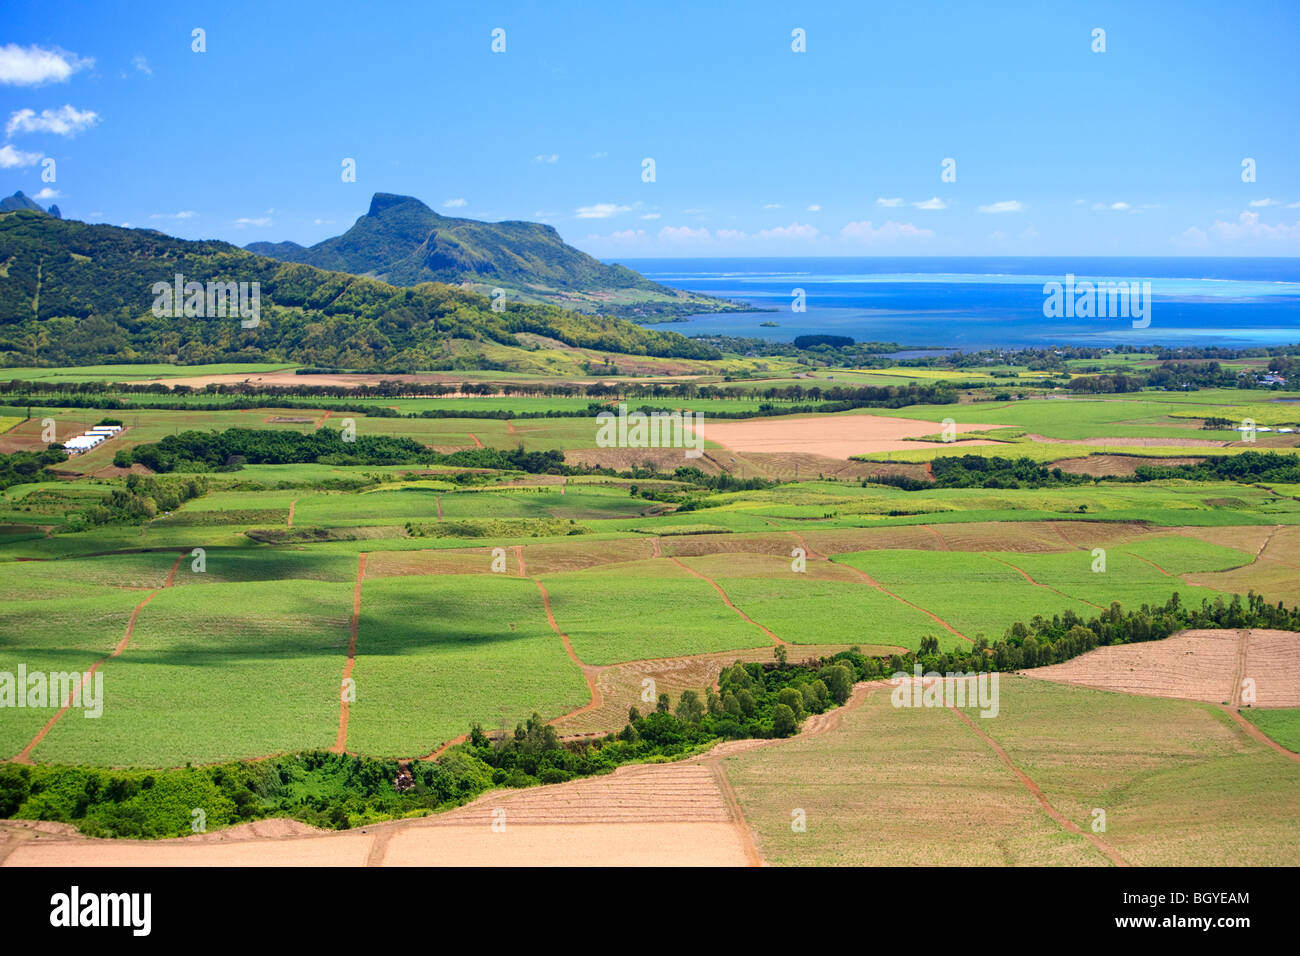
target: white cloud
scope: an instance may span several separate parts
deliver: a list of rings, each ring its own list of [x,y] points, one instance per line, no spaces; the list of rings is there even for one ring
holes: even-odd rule
[[[0,84],[20,86],[36,86],[51,82],[65,82],[77,71],[93,67],[94,58],[81,58],[59,48],[45,49],[35,46],[24,48],[12,43],[0,48]]]
[[[942,210],[947,208],[946,202],[937,197],[932,197],[931,199],[912,203],[915,208],[923,210]]]
[[[1023,210],[1023,205],[1018,201],[1010,200],[1008,201],[1001,201],[978,207],[981,213],[1000,213],[1019,212]]]
[[[904,204],[904,200],[900,197],[890,198],[880,197],[875,200],[875,205],[886,208],[901,208]]]
[[[656,220],[660,218],[660,213],[647,213],[640,216],[639,218],[643,220]]]
[[[818,231],[814,226],[794,223],[788,226],[760,230],[756,236],[761,239],[798,239],[805,240],[814,238],[818,235]]]
[[[1286,208],[1300,208],[1300,201],[1287,204]]]
[[[812,212],[818,212],[822,210],[820,204],[812,204],[807,207],[807,211]]]
[[[197,214],[191,210],[185,210],[174,214],[152,214],[148,217],[152,220],[184,220],[192,218]]]
[[[741,241],[749,238],[748,234],[741,230],[727,229],[718,229],[715,235],[719,240],[728,241]]]
[[[608,152],[597,152],[592,155],[592,159],[602,159],[608,156]]]
[[[1242,212],[1235,223],[1216,221],[1210,229],[1215,238],[1227,241],[1237,241],[1245,239],[1259,239],[1279,241],[1300,239],[1300,222],[1292,225],[1281,224],[1272,226],[1259,222],[1259,213]]]
[[[1182,233],[1171,240],[1174,245],[1186,247],[1201,248],[1205,247],[1209,244],[1206,232],[1198,227],[1192,226],[1187,229]]]
[[[534,161],[540,163],[552,164],[557,163],[559,158],[558,154],[539,154],[534,157]]]
[[[464,198],[454,198],[445,201],[443,204],[444,208],[461,208],[467,206],[467,200]]]
[[[1272,206],[1281,204],[1278,201],[1270,198],[1263,198],[1265,199],[1253,200],[1248,204],[1253,208],[1259,208]]]
[[[589,206],[579,207],[576,211],[577,218],[595,218],[599,219],[608,218],[618,214],[630,211],[632,207],[610,203],[599,203]]]
[[[1111,204],[1109,208],[1112,210],[1121,211],[1128,210],[1130,207],[1128,203],[1122,201],[1118,201]]]
[[[24,167],[33,165],[41,159],[43,154],[36,152],[25,152],[17,150],[11,145],[7,144],[0,148],[0,168]]]
[[[244,228],[250,226],[261,228],[269,226],[273,223],[270,217],[249,218],[245,217],[234,220],[234,225],[239,228]]]
[[[58,198],[61,194],[58,190],[48,187],[44,187],[31,198],[37,200],[48,200]]]
[[[877,227],[869,220],[849,222],[840,231],[841,238],[852,241],[894,241],[902,239],[927,239],[935,236],[931,229],[917,227],[911,223],[902,223],[890,220]]]
[[[315,218],[312,223],[315,225],[335,224],[335,220],[327,220],[320,218]]]
[[[778,203],[768,203],[763,206],[764,209],[778,209],[782,208],[782,204]]]
[[[658,232],[658,238],[664,241],[673,242],[708,241],[711,237],[709,230],[705,228],[694,229],[688,226],[675,227],[665,226]]]
[[[596,234],[591,234],[586,237],[587,241],[618,243],[639,242],[646,239],[646,233],[642,230],[633,230],[629,229],[615,232],[604,236]]]
[[[146,58],[142,55],[137,55],[132,58],[132,65],[137,71],[142,72],[151,77],[153,74]]]
[[[13,113],[6,126],[6,134],[39,132],[71,137],[95,125],[99,120],[99,115],[92,111],[80,111],[68,104],[56,110],[44,109],[39,115],[33,109],[23,109]]]
[[[1077,199],[1073,201],[1073,204],[1078,205],[1087,205],[1087,199]]]

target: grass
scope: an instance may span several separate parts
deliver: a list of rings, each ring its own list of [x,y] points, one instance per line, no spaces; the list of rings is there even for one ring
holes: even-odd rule
[[[103,715],[97,719],[62,719],[32,754],[38,761],[116,766],[178,766],[189,762],[206,763],[306,749],[323,749],[332,744],[339,716],[340,681],[347,644],[351,602],[351,585],[310,581],[276,581],[173,588],[159,592],[140,613],[129,648],[103,666],[105,699]]]
[[[766,859],[778,865],[1108,865],[1110,861],[1080,835],[1069,833],[1053,821],[993,751],[948,709],[894,708],[884,689],[844,714],[838,730],[724,758],[723,765]],[[982,720],[974,709],[967,712],[1039,786],[1052,806],[1083,830],[1091,832],[1095,808],[1106,811],[1104,839],[1127,863],[1150,866],[1288,865],[1300,851],[1295,795],[1300,784],[1300,767],[1250,739],[1215,708],[1194,703],[1115,694],[1002,675],[999,717]],[[790,824],[795,809],[805,814],[806,832],[795,832]]]
[[[1244,717],[1275,741],[1292,752],[1300,753],[1300,708],[1259,709],[1255,708],[1246,708],[1239,711]]]
[[[667,561],[631,562],[611,568],[542,576],[559,628],[568,634],[577,656],[587,664],[599,665],[770,645],[774,643],[763,632],[727,607],[712,586]]]
[[[472,721],[494,728],[502,720],[511,728],[535,709],[550,720],[587,702],[589,698],[580,670],[568,659],[560,640],[547,623],[540,594],[533,581],[491,574],[367,579],[364,584],[355,669],[356,701],[351,708],[347,748],[375,756],[416,756],[429,753],[447,741],[468,731]]]

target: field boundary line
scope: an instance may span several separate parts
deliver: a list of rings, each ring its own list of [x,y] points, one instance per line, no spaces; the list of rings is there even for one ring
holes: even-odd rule
[[[1068,599],[1087,604],[1099,610],[1106,610],[1103,607],[1085,599],[1075,597],[1054,587],[1039,582],[1021,568],[990,553],[984,555],[1016,571],[1027,581],[1034,586],[1046,589]]]
[[[816,559],[829,560],[827,556],[813,550],[806,542],[802,535],[794,531],[788,531],[787,533],[793,536],[798,544],[804,550],[806,557],[812,557]]]
[[[1224,713],[1250,737],[1272,749],[1293,761],[1300,762],[1300,754],[1291,751],[1286,748],[1263,732],[1260,728],[1249,721],[1235,708],[1220,704],[1212,705]]]
[[[361,606],[362,590],[367,558],[367,552],[360,552],[358,566],[354,587],[352,615],[350,624],[349,645],[343,671],[343,682],[350,679],[354,668],[359,626],[359,618]],[[344,753],[345,748],[349,717],[349,703],[342,693],[340,684],[340,719],[335,743],[330,751],[334,753]]]
[[[139,614],[161,590],[172,587],[177,569],[188,552],[181,550],[167,575],[162,586],[153,590],[135,606],[128,620],[123,637],[111,652],[98,660],[84,673],[76,688],[69,692],[68,700],[46,723],[20,752],[12,758],[13,763],[32,764],[31,752],[45,737],[71,707],[73,699],[103,664],[124,652],[132,636]]]
[[[831,562],[846,568],[860,577],[870,585],[888,596],[926,615],[948,631],[970,644],[974,645],[974,641],[949,624],[936,614],[907,600],[886,588],[865,572],[845,562],[833,562]]]
[[[1136,554],[1126,551],[1122,551],[1121,553],[1126,554],[1150,565],[1162,574],[1168,577],[1174,578],[1175,576],[1161,567],[1153,561]]]
[[[938,540],[943,551],[952,551],[951,546],[938,530],[929,524],[920,525],[934,535]]]
[[[720,756],[703,762],[709,767],[725,803],[734,828],[739,838],[749,867],[759,867],[764,865],[764,861],[756,846],[752,831],[747,823],[734,790],[722,766]]]
[[[955,706],[948,707],[973,733],[984,741],[1038,801],[1046,813],[1064,829],[1087,839],[1117,866],[1126,867],[1130,865],[1117,851],[1094,833],[1084,830],[1053,807],[1037,784],[1011,760],[1008,754],[995,739],[979,728],[968,715]]]
[[[721,597],[725,605],[731,609],[743,619],[761,630],[778,645],[787,645],[788,643],[765,626],[755,621],[733,603],[721,586],[711,578],[685,564],[675,557],[669,556],[668,560],[711,585]]]
[[[559,720],[597,709],[604,703],[596,683],[595,676],[598,672],[598,668],[586,664],[578,657],[573,649],[569,636],[559,628],[551,606],[549,594],[542,582],[534,578],[541,595],[544,609],[549,625],[560,638],[566,653],[574,664],[578,666],[588,687],[591,699],[587,704],[553,719]]]

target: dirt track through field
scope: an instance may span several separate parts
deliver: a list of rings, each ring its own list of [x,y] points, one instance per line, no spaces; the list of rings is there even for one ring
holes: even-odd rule
[[[517,573],[519,577],[527,577],[526,566],[523,551],[523,546],[517,545],[513,547],[517,560]]]
[[[1085,837],[1117,866],[1125,867],[1129,865],[1112,847],[1094,833],[1084,830],[1053,807],[1041,789],[1026,773],[1016,766],[1007,753],[992,737],[985,732],[966,714],[955,706],[948,707],[973,733],[984,741],[1038,801],[1046,813],[1063,828],[1072,833]]]
[[[30,753],[44,738],[70,708],[74,698],[103,664],[124,652],[132,636],[137,619],[143,609],[163,589],[173,586],[176,572],[188,552],[180,551],[161,588],[152,590],[133,610],[130,616],[123,636],[111,653],[95,662],[83,676],[76,689],[70,692],[68,700],[46,723],[33,738],[12,760],[16,763],[32,764]]]
[[[332,414],[332,410],[326,410],[320,420],[315,424],[314,429],[317,430],[322,427]]]
[[[734,605],[721,586],[716,583],[713,579],[690,567],[675,557],[670,556],[669,560],[693,575],[709,583],[721,597],[725,605],[750,624],[758,628],[774,642],[780,645],[789,644],[762,624],[755,621],[744,612]]]
[[[349,645],[340,687],[340,721],[335,743],[330,752],[343,753],[345,749],[349,714],[349,703],[342,691],[343,684],[350,680],[354,668],[358,634],[362,592],[367,556],[363,551],[359,556],[358,568],[354,588],[352,616],[350,626]]]
[[[560,629],[552,611],[549,594],[541,581],[534,579],[542,597],[544,609],[549,625],[561,639],[564,649],[571,660],[581,671],[587,684],[591,698],[589,703],[555,719],[559,720],[596,709],[601,705],[603,701],[597,686],[596,678],[599,672],[597,668],[586,664],[578,657],[573,649],[568,635]]]
[[[1033,585],[1053,592],[1061,596],[1071,600],[1078,600],[1100,610],[1105,610],[1103,607],[1085,599],[1076,598],[1051,586],[1037,581],[1025,571],[1012,563],[996,557],[990,554],[989,556],[999,563],[1003,564],[1019,573],[1026,581]]]
[[[853,566],[842,562],[833,562],[838,565],[844,567],[861,578],[868,584],[890,597],[926,615],[948,631],[970,644],[975,644],[972,640],[949,624],[936,614],[907,600],[887,589],[868,574]]]
[[[1154,562],[1141,556],[1133,554],[1130,552],[1121,552],[1142,561],[1154,568],[1166,577],[1174,577],[1174,575],[1164,569]]]
[[[297,499],[293,499],[290,504],[288,512],[287,525],[288,528],[292,528],[295,510],[296,502]]]
[[[470,432],[468,434],[474,443],[476,448],[482,448],[485,446],[483,444],[474,433]]]

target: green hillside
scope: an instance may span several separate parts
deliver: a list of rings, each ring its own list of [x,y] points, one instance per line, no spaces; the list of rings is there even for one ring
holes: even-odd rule
[[[441,216],[416,198],[376,192],[368,211],[345,233],[307,248],[292,242],[256,242],[246,247],[249,251],[287,261],[378,278],[396,285],[411,286],[430,281],[453,284],[468,283],[481,293],[502,287],[511,300],[553,303],[586,311],[628,316],[671,316],[702,312],[736,311],[742,308],[718,299],[664,287],[623,266],[606,264],[564,243],[553,226],[523,221],[487,222]]]
[[[621,319],[580,314],[553,306],[511,303],[494,312],[488,299],[472,291],[431,282],[403,289],[376,280],[263,257],[223,242],[180,240],[155,231],[61,220],[34,210],[23,209],[0,215],[0,366],[67,365],[144,362],[197,363],[276,361],[387,371],[510,366],[512,349],[523,346],[517,333],[536,333],[569,345],[627,354],[716,359],[718,352],[677,334],[649,331]],[[259,282],[260,318],[256,328],[241,328],[239,317],[154,316],[155,283],[172,284],[177,273],[187,282]],[[493,354],[492,365],[484,365],[480,346]]]

